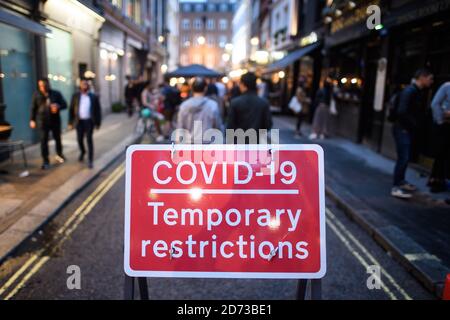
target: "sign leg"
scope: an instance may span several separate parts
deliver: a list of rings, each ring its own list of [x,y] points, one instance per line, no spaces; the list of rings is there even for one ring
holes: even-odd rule
[[[149,300],[148,288],[147,279],[148,278],[144,278],[140,277],[139,279],[138,277],[138,283],[139,287],[140,295],[141,300]]]
[[[125,275],[124,295],[124,299],[127,300],[134,300],[134,283],[135,278],[131,277],[130,277],[127,275]]]
[[[321,279],[314,279],[312,280],[311,281],[311,299],[314,300],[322,300],[322,290]]]
[[[299,281],[298,279],[297,292],[297,300],[306,300],[307,281],[306,279],[300,279]]]

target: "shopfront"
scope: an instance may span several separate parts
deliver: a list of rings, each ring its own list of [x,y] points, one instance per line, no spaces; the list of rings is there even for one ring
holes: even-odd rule
[[[125,86],[124,61],[125,50],[124,43],[125,36],[124,32],[113,25],[109,23],[105,23],[102,27],[100,35],[99,67],[98,72],[98,93],[100,97],[101,105],[105,112],[110,112],[112,103],[123,102],[123,89]]]
[[[450,0],[439,0],[426,2],[411,0],[398,0],[384,4],[382,22],[375,30],[369,30],[365,23],[366,14],[365,9],[369,3],[363,3],[353,12],[348,13],[353,19],[346,19],[346,15],[331,24],[325,47],[327,52],[324,73],[334,75],[338,88],[337,107],[338,115],[331,117],[330,125],[332,133],[369,146],[374,150],[390,157],[395,157],[395,148],[391,132],[393,126],[386,118],[386,102],[394,93],[411,83],[415,71],[420,68],[430,68],[435,75],[435,86],[427,92],[423,105],[420,128],[413,149],[413,160],[423,166],[430,167],[432,163],[431,156],[432,139],[431,132],[432,118],[430,104],[433,95],[442,83],[450,80],[450,5]]]
[[[420,120],[420,131],[414,145],[413,152],[413,160],[421,165],[429,168],[432,164],[432,142],[433,138],[431,133],[432,117],[430,106],[433,96],[443,83],[450,80],[450,19],[450,0],[430,1],[430,6],[426,8],[419,3],[412,1],[410,5],[410,10],[395,14],[388,20],[390,43],[389,59],[390,63],[388,78],[388,87],[386,91],[390,94],[397,89],[409,84],[414,73],[417,69],[425,67],[430,69],[435,75],[435,82],[431,90],[427,91],[426,96],[423,102],[422,116]],[[391,157],[395,155],[395,148],[390,134],[392,125],[386,120],[381,152],[386,155]]]
[[[0,47],[0,106],[2,110],[0,110],[2,125],[9,123],[12,128],[11,134],[2,131],[2,138],[8,137],[13,140],[22,140],[26,143],[32,143],[37,141],[37,135],[29,126],[32,94],[36,90],[37,66],[37,61],[41,54],[37,48],[36,41],[42,37],[50,35],[51,31],[47,29],[42,25],[26,17],[26,16],[4,8],[0,8],[0,32],[1,36]]]
[[[287,54],[284,58],[269,65],[264,72],[264,76],[270,80],[269,92],[269,97],[271,100],[271,105],[282,112],[288,112],[288,105],[291,98],[295,95],[296,89],[301,82],[309,97],[313,97],[318,87],[320,79],[320,70],[322,59],[321,50],[321,43],[315,42],[313,43],[296,49]]]
[[[50,81],[50,85],[52,89],[60,91],[68,104],[75,89],[75,78],[72,71],[73,51],[73,45],[72,38],[70,33],[56,27],[48,26],[49,29],[52,30],[52,37],[46,39],[47,63],[48,77]],[[66,128],[68,117],[68,110],[61,111],[61,116],[63,128]]]
[[[49,17],[46,21],[46,26],[52,30],[52,36],[46,39],[47,66],[48,76],[52,87],[61,92],[68,103],[78,84],[79,79],[87,77],[93,79],[93,90],[95,91],[98,84],[97,77],[97,70],[99,46],[98,39],[98,32],[105,19],[92,9],[78,2],[67,0],[47,0],[43,7],[43,13]],[[62,123],[64,128],[67,126],[68,110],[62,112]]]

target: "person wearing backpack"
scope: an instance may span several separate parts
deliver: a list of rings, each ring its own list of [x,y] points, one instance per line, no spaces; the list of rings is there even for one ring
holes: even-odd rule
[[[412,141],[418,130],[419,122],[421,115],[420,111],[423,98],[423,91],[432,86],[434,78],[432,73],[426,69],[420,69],[415,73],[414,82],[399,93],[398,98],[395,104],[395,112],[390,112],[390,117],[394,120],[393,131],[397,154],[397,158],[394,170],[393,185],[391,192],[391,196],[403,199],[408,199],[412,198],[412,193],[416,190],[415,186],[407,182],[405,178],[406,172],[410,158]]]
[[[177,121],[176,141],[182,143],[211,143],[211,141],[205,141],[204,136],[205,132],[210,129],[217,129],[221,131],[223,130],[223,124],[219,108],[217,102],[205,96],[207,88],[206,80],[202,78],[196,78],[192,84],[193,96],[182,103],[179,110]],[[189,133],[191,141],[181,141],[181,138],[188,140],[189,136],[181,136],[183,130],[187,130]]]

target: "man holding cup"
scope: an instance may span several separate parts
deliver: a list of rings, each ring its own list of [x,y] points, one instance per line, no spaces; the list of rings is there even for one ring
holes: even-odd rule
[[[50,167],[48,143],[50,131],[55,141],[56,151],[57,154],[55,158],[56,161],[61,164],[66,160],[63,154],[63,148],[61,140],[61,122],[60,111],[67,108],[67,104],[60,92],[50,88],[49,79],[43,78],[38,80],[38,90],[33,94],[32,103],[30,127],[33,129],[39,129],[41,142],[41,152],[43,160],[42,169],[45,170]]]

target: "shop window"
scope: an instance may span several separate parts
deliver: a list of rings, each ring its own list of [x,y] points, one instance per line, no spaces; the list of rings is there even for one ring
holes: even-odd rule
[[[0,47],[0,62],[1,68],[0,72],[3,89],[3,99],[6,106],[5,115],[5,120],[9,122],[13,127],[11,139],[16,140],[23,140],[27,142],[34,142],[36,138],[33,131],[29,127],[31,99],[33,93],[36,87],[36,81],[34,71],[34,60],[32,42],[32,35],[25,31],[0,23],[0,32],[1,36]]]
[[[74,86],[72,69],[73,53],[72,37],[71,37],[70,33],[54,27],[48,26],[46,27],[52,30],[53,38],[46,38],[46,46],[48,70],[51,87],[61,92],[66,101],[70,101]],[[62,112],[62,123],[67,123],[67,110]]]

